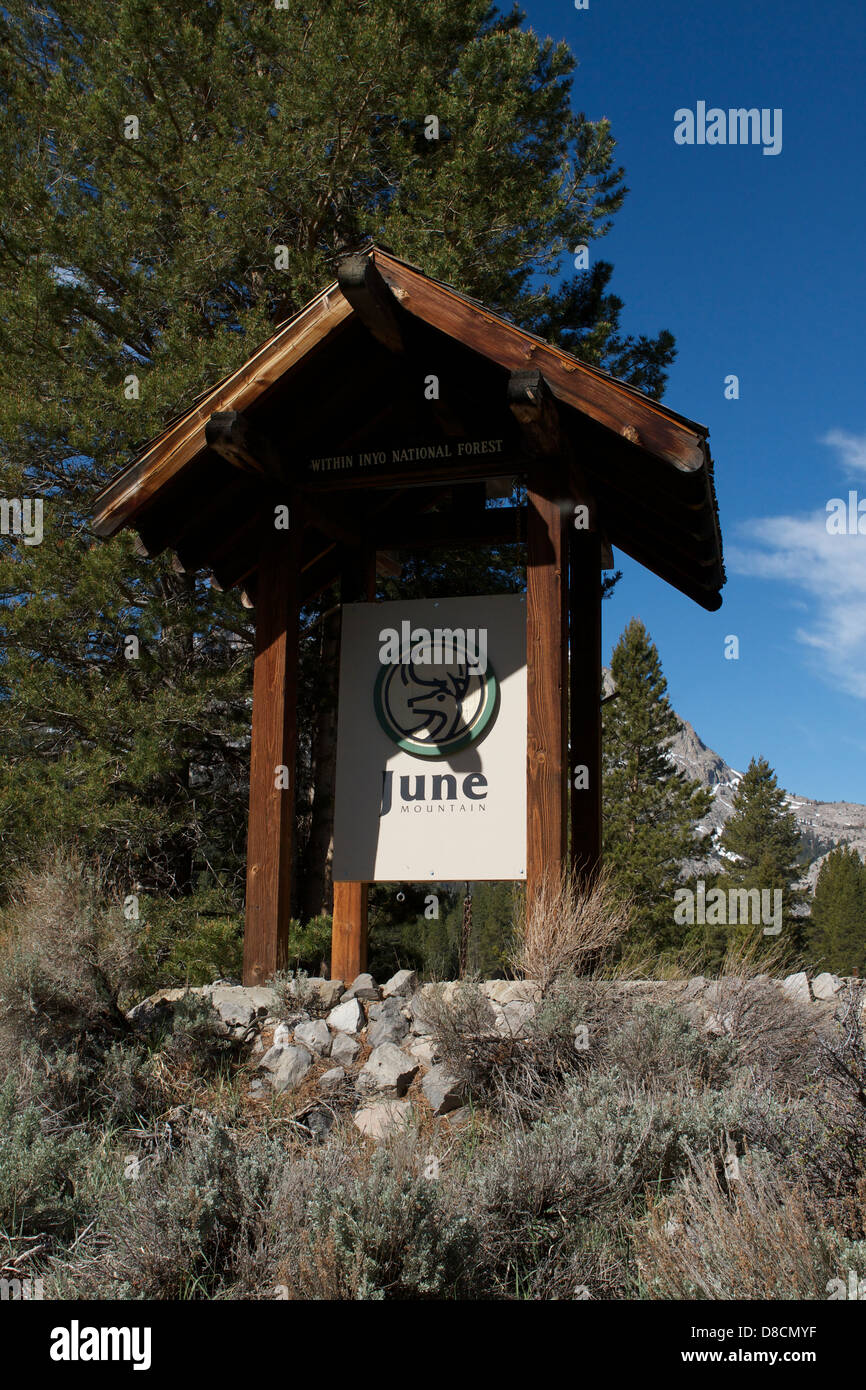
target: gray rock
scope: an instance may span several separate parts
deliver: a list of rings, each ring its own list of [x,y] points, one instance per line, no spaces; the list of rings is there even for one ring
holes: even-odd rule
[[[358,1110],[353,1117],[353,1122],[363,1135],[377,1141],[382,1140],[395,1130],[406,1124],[411,1115],[412,1107],[410,1101],[400,1100],[387,1100],[374,1104],[366,1105]]]
[[[203,997],[208,998],[220,1021],[220,1030],[231,1034],[244,1033],[258,1020],[279,1008],[279,1000],[275,991],[265,987],[249,987],[216,985],[207,987],[202,991]]]
[[[336,1006],[340,1000],[344,991],[344,982],[340,980],[329,980],[319,977],[311,977],[306,982],[308,987],[312,989],[322,1007],[330,1009]]]
[[[351,1034],[357,1034],[365,1024],[365,1017],[363,1007],[357,999],[352,998],[338,1005],[330,1011],[327,1017],[327,1023],[330,1028]]]
[[[355,979],[341,997],[343,1002],[353,999],[370,1000],[379,1000],[379,994],[378,987],[370,974],[362,973]]]
[[[401,1097],[408,1088],[419,1069],[419,1065],[410,1058],[401,1049],[390,1043],[386,1043],[374,1048],[360,1074],[359,1083],[363,1089],[392,1093]]]
[[[834,1000],[842,988],[842,981],[834,974],[824,971],[812,980],[812,991],[816,1000]]]
[[[805,972],[798,972],[786,978],[781,986],[789,997],[796,1002],[807,1003],[811,1002],[808,978]]]
[[[174,1004],[188,994],[201,996],[201,988],[186,989],[181,987],[161,989],[127,1010],[127,1018],[140,1027],[146,1027],[158,1016],[164,1016],[171,1013]]]
[[[367,1041],[374,1048],[386,1042],[399,1043],[409,1033],[409,1021],[406,1017],[402,1005],[403,1001],[398,998],[391,998],[381,1003],[369,1005]]]
[[[409,1009],[406,1000],[398,997],[392,997],[382,1001],[368,1004],[367,1009],[367,1017],[370,1022],[377,1021],[385,1018],[404,1017],[408,1019],[409,1015]]]
[[[470,1106],[461,1106],[460,1108],[447,1113],[444,1118],[447,1124],[456,1128],[470,1121],[472,1117],[472,1111]]]
[[[294,1029],[294,1039],[317,1055],[324,1057],[329,1055],[331,1047],[331,1035],[327,1025],[322,1019],[304,1023]]]
[[[342,1067],[337,1066],[324,1073],[319,1079],[319,1088],[322,1094],[330,1094],[337,1090],[339,1090],[345,1080],[346,1074]]]
[[[335,1119],[334,1114],[330,1108],[322,1106],[308,1111],[304,1117],[303,1123],[317,1139],[323,1140],[332,1127]]]
[[[373,1049],[385,1043],[399,1044],[406,1036],[409,1030],[409,1022],[403,1018],[386,1018],[372,1024],[368,1027],[367,1041]]]
[[[522,1000],[514,999],[503,1005],[493,1006],[497,1013],[496,1022],[496,1029],[505,1036],[519,1036],[525,1033],[535,1014],[535,1004],[530,1000]]]
[[[351,1065],[355,1060],[360,1050],[360,1043],[354,1038],[343,1032],[338,1031],[332,1041],[330,1055],[331,1060],[344,1066]]]
[[[259,1066],[268,1072],[273,1090],[279,1093],[296,1088],[303,1080],[312,1065],[312,1056],[305,1048],[291,1046],[270,1049],[261,1060]]]
[[[433,1065],[437,1060],[437,1049],[433,1039],[428,1037],[410,1037],[404,1045],[404,1050],[411,1054],[422,1066],[428,1067]]]
[[[462,1083],[448,1073],[443,1065],[435,1065],[422,1080],[422,1090],[435,1115],[443,1115],[460,1107],[464,1096],[464,1089]]]
[[[435,1030],[429,1014],[429,995],[425,986],[410,999],[407,1007],[411,1017],[410,1027],[413,1034],[418,1035],[429,1035]]]
[[[418,984],[416,972],[408,969],[398,971],[382,987],[382,998],[387,999],[395,996],[408,998],[416,991]]]
[[[541,993],[540,986],[537,982],[530,980],[517,981],[501,980],[485,981],[480,986],[481,992],[489,999],[503,1006],[516,1001],[524,1002],[538,999]]]

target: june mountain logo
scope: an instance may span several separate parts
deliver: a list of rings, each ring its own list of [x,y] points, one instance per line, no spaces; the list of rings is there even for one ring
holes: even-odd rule
[[[374,686],[374,706],[379,723],[392,742],[411,755],[422,758],[446,758],[480,741],[492,725],[498,712],[499,690],[495,674],[489,663],[483,673],[470,671],[466,664],[416,666],[410,663],[382,666]]]

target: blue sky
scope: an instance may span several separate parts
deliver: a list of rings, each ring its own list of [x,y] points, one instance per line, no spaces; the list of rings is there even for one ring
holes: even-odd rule
[[[568,42],[580,64],[574,80],[574,108],[609,118],[630,192],[610,234],[591,245],[590,254],[614,262],[611,289],[625,301],[624,326],[630,332],[673,331],[679,351],[665,395],[665,403],[710,427],[728,575],[722,610],[710,615],[618,552],[623,579],[604,609],[605,660],[630,615],[640,615],[658,646],[674,706],[710,745],[741,771],[755,753],[766,756],[787,789],[819,799],[866,801],[866,535],[828,535],[826,506],[833,497],[866,499],[866,292],[866,196],[864,192],[866,16],[861,0],[818,5],[800,0],[703,0],[592,0],[579,12],[571,0],[522,0],[528,27]],[[758,145],[677,145],[673,113],[701,102],[710,107],[782,108],[782,150],[772,157]],[[726,635],[739,637],[739,660],[724,659]],[[725,377],[739,377],[739,400],[725,400]]]

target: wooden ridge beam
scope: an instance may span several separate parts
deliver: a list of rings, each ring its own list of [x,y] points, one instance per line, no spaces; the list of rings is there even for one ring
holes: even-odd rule
[[[360,253],[346,257],[338,265],[337,275],[340,291],[374,338],[392,353],[402,354],[406,349],[405,336],[400,321],[398,302],[369,254]]]

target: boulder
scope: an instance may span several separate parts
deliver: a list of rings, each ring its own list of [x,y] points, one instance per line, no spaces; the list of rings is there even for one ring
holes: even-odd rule
[[[401,998],[393,997],[380,1003],[369,1005],[368,1019],[367,1042],[374,1048],[386,1042],[398,1043],[409,1033],[409,1022],[404,1013]]]
[[[540,997],[541,991],[540,986],[537,982],[530,980],[517,981],[501,980],[485,981],[480,986],[481,992],[489,999],[503,1006],[516,1001],[535,1001]]]
[[[293,1046],[269,1049],[258,1066],[268,1072],[273,1090],[279,1093],[296,1088],[303,1080],[312,1065],[312,1056],[305,1048]]]
[[[360,1002],[356,998],[351,998],[333,1008],[327,1016],[327,1023],[330,1028],[351,1034],[357,1034],[365,1024],[364,1010]]]
[[[291,1031],[287,1022],[282,1021],[274,1028],[273,1039],[273,1046],[277,1046],[284,1047],[289,1045],[291,1036]]]
[[[331,1046],[331,1035],[327,1025],[322,1019],[303,1023],[294,1029],[294,1040],[306,1047],[316,1055],[324,1057],[329,1055]]]
[[[411,1054],[422,1066],[428,1067],[433,1065],[437,1059],[436,1043],[429,1037],[411,1037],[403,1044],[404,1050]]]
[[[362,973],[353,980],[351,984],[341,997],[343,1002],[353,999],[370,1000],[379,1000],[379,992],[378,987],[370,974]]]
[[[411,1032],[416,1035],[430,1035],[435,1029],[429,1015],[429,1008],[430,994],[428,986],[424,986],[412,996],[408,1003],[408,1010],[411,1019],[410,1026]]]
[[[131,1007],[127,1013],[127,1018],[140,1028],[149,1026],[157,1016],[169,1014],[172,1010],[172,1005],[188,994],[200,995],[201,989],[187,989],[180,987],[160,990]]]
[[[245,1032],[260,1019],[264,1019],[268,1014],[277,1012],[279,1008],[279,998],[275,990],[264,987],[225,986],[220,984],[207,987],[202,991],[202,996],[208,998],[220,1021],[220,1030],[232,1035]]]
[[[824,971],[812,980],[812,992],[816,1000],[834,1000],[842,989],[842,981],[834,974]]]
[[[404,969],[399,971],[384,984],[381,991],[383,1000],[393,997],[409,998],[417,989],[418,985],[416,972],[408,969]]]
[[[328,1009],[335,1007],[341,999],[345,986],[342,980],[330,980],[319,977],[309,977],[306,982],[307,987],[312,990],[321,1006]]]
[[[360,1043],[354,1038],[344,1032],[338,1031],[333,1038],[331,1044],[330,1056],[331,1060],[344,1066],[351,1065],[355,1060],[360,1050]]]
[[[353,1122],[363,1135],[377,1141],[382,1140],[395,1130],[406,1124],[411,1115],[412,1107],[410,1101],[400,1100],[388,1100],[367,1105],[359,1109],[353,1117]]]
[[[319,1079],[318,1083],[320,1092],[324,1095],[330,1094],[340,1089],[346,1077],[346,1073],[342,1067],[338,1066],[327,1070]]]
[[[525,1034],[535,1015],[535,1004],[530,1000],[524,1000],[514,999],[502,1005],[493,1005],[496,1012],[496,1029],[504,1036],[518,1036]]]
[[[327,1106],[317,1106],[305,1114],[303,1122],[305,1126],[317,1140],[323,1140],[334,1124],[335,1117],[333,1111]]]
[[[359,1081],[362,1089],[403,1095],[419,1070],[419,1065],[392,1043],[385,1043],[374,1049],[361,1071]]]
[[[808,978],[805,972],[798,972],[787,977],[781,986],[785,992],[792,1000],[802,1003],[811,1003],[811,997]]]
[[[463,1085],[441,1065],[434,1065],[422,1080],[422,1090],[435,1115],[443,1115],[460,1107],[463,1101],[464,1091]]]

